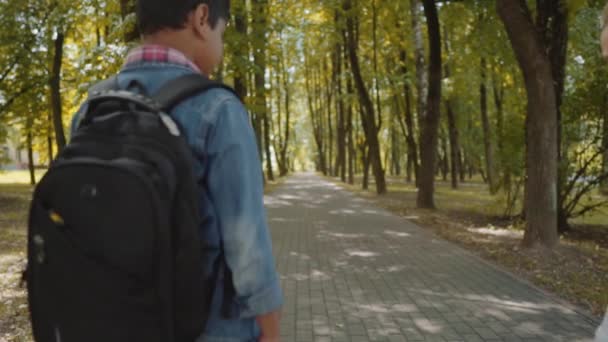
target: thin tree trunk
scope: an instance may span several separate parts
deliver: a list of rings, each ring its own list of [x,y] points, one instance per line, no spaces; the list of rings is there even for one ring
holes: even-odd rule
[[[458,154],[460,149],[456,116],[453,110],[451,99],[447,99],[445,102],[448,121],[448,127],[450,146],[450,159],[451,165],[450,169],[451,173],[451,185],[453,189],[458,189],[458,174],[460,167],[460,158]],[[445,41],[444,41],[446,53],[450,54],[449,36],[447,28],[445,31]],[[449,79],[451,76],[450,64],[445,63],[445,77]]]
[[[417,184],[418,184],[419,176],[418,149],[415,134],[415,123],[413,116],[411,96],[411,88],[408,81],[404,81],[405,108],[405,125],[407,129],[406,137],[408,148],[408,159],[412,161],[410,162],[413,167]],[[400,53],[401,72],[406,76],[408,72],[406,51],[402,49]],[[408,175],[408,182],[411,182],[411,171]]]
[[[235,17],[234,21],[236,30],[241,44],[238,44],[237,53],[240,56],[249,56],[250,52],[249,45],[249,39],[247,39],[247,32],[248,28],[247,21],[247,14],[246,5],[236,2],[234,9]],[[245,100],[247,93],[247,82],[246,78],[247,72],[244,66],[243,66],[238,63],[234,63],[235,70],[234,85],[235,91],[242,100]]]
[[[335,169],[339,174],[342,182],[346,182],[346,140],[344,116],[344,108],[342,82],[342,49],[340,43],[336,43],[333,62],[333,80],[336,90],[336,111],[338,115],[337,132],[337,153]]]
[[[496,128],[497,132],[497,143],[499,158],[498,157],[499,169],[501,169],[503,174],[503,179],[502,181],[506,190],[509,191],[511,184],[511,179],[510,168],[507,166],[508,162],[506,159],[504,127],[504,110],[503,106],[504,92],[504,87],[501,83],[497,82],[494,75],[492,79],[494,100],[496,111],[496,120],[497,124]]]
[[[602,171],[603,175],[608,173],[608,94],[604,93],[604,98],[602,104],[603,130],[602,146],[603,150]],[[603,194],[608,195],[608,180],[605,180],[601,185],[600,189]]]
[[[481,118],[484,136],[485,163],[490,193],[495,194],[497,190],[495,175],[494,154],[492,143],[492,137],[487,105],[487,89],[486,85],[487,81],[486,72],[487,67],[485,58],[482,56],[480,66],[480,106]]]
[[[327,60],[325,57],[323,61],[324,86],[326,94],[326,100],[327,102],[323,108],[326,109],[328,141],[328,159],[327,164],[330,176],[337,176],[332,164],[334,153],[334,143],[332,115],[332,111],[333,89],[332,84],[328,76],[329,73],[327,64]]]
[[[290,135],[290,130],[291,110],[290,106],[291,102],[291,94],[289,84],[289,75],[285,67],[285,63],[282,57],[283,84],[283,90],[285,93],[285,106],[286,116],[284,130],[284,138],[283,145],[281,148],[281,158],[283,162],[287,167],[281,171],[281,176],[285,176],[289,172],[287,151],[288,151]]]
[[[274,176],[272,166],[272,160],[270,150],[270,140],[269,123],[265,84],[266,58],[267,41],[266,34],[267,27],[268,5],[267,0],[254,0],[252,2],[255,15],[253,22],[253,35],[255,38],[254,61],[257,67],[254,76],[256,104],[255,109],[257,122],[254,126],[256,133],[260,134],[259,140],[261,140],[262,126],[263,124],[264,146],[259,146],[261,155],[265,150],[266,158],[266,162],[267,176],[269,180],[274,180]]]
[[[372,31],[373,53],[374,80],[374,85],[376,105],[377,121],[376,127],[379,132],[382,126],[382,110],[380,100],[380,93],[378,67],[378,62],[377,25],[377,21],[378,17],[377,13],[376,0],[371,0],[372,12]]]
[[[417,110],[418,126],[420,129],[420,135],[422,135],[422,129],[427,108],[427,80],[424,42],[422,27],[420,20],[420,0],[410,0],[410,12],[412,31],[414,36],[415,50],[416,79],[417,101]]]
[[[429,35],[430,54],[429,75],[429,87],[427,105],[427,112],[423,120],[424,124],[422,128],[421,147],[421,154],[420,187],[417,198],[417,207],[435,209],[434,196],[434,192],[435,188],[434,179],[437,156],[438,133],[440,114],[442,67],[440,24],[436,4],[434,0],[424,0],[423,2]]]
[[[281,126],[283,113],[282,112],[282,94],[281,90],[282,86],[281,78],[282,74],[282,70],[278,70],[270,69],[270,79],[275,82],[271,88],[271,96],[276,99],[276,102],[270,101],[271,106],[276,103],[276,111],[277,115],[276,126],[274,119],[270,120],[271,131],[275,133],[273,140],[272,138],[273,145],[272,143],[275,158],[279,171],[279,176],[282,176],[283,171],[286,167],[286,166],[282,158],[281,151],[283,144],[283,139],[281,135]],[[271,107],[270,112],[271,113],[275,112]]]
[[[51,98],[51,104],[53,116],[53,121],[57,146],[60,153],[66,145],[66,141],[63,124],[62,115],[61,86],[61,77],[63,56],[64,44],[64,33],[58,30],[56,38],[54,41],[54,53],[52,71],[50,80]]]
[[[466,162],[465,153],[463,148],[460,148],[458,151],[459,168],[460,176],[460,182],[464,183],[466,180]]]
[[[459,144],[459,140],[458,131],[456,123],[456,116],[453,110],[452,105],[450,100],[446,100],[446,110],[448,118],[449,134],[450,145],[451,177],[451,185],[453,189],[457,189],[459,185],[459,170],[461,169],[459,151],[460,149]]]
[[[401,175],[400,151],[397,131],[394,124],[394,120],[399,120],[400,119],[395,117],[395,113],[399,113],[396,109],[392,114],[393,120],[391,120],[390,130],[391,146],[390,150],[391,150],[392,170],[394,175],[399,176]]]
[[[348,160],[348,183],[352,185],[354,182],[354,178],[356,158],[356,152],[354,140],[353,117],[353,107],[352,102],[349,101],[348,103],[346,116],[347,115],[346,127],[348,138],[348,151],[349,155]],[[346,82],[347,86],[347,95],[351,96],[354,93],[351,79],[349,77]],[[344,60],[345,66],[345,70],[347,65],[347,59]]]
[[[313,128],[313,136],[317,147],[318,155],[317,153],[316,171],[322,172],[325,176],[327,174],[327,170],[325,164],[324,143],[322,129],[322,117],[319,117],[318,109],[318,105],[316,105],[315,97],[318,97],[315,90],[314,94],[312,89],[315,84],[315,78],[311,74],[315,73],[310,70],[309,56],[305,56],[305,84],[307,96],[308,107]]]
[[[368,161],[374,173],[376,181],[376,190],[378,194],[386,193],[386,188],[385,177],[380,156],[380,150],[377,125],[375,121],[374,107],[362,77],[357,53],[358,43],[355,38],[355,23],[354,15],[351,14],[347,16],[346,24],[347,30],[347,44],[352,72],[361,105],[362,124],[364,129],[369,150],[369,156]],[[344,0],[345,11],[348,12],[352,9],[351,0]]]
[[[558,243],[557,224],[557,168],[558,164],[557,133],[557,103],[553,80],[551,63],[532,20],[530,11],[525,0],[497,0],[497,7],[499,15],[504,23],[516,56],[524,76],[528,98],[527,137],[528,141],[527,160],[527,178],[526,182],[527,194],[525,202],[526,221],[526,229],[523,242],[523,246],[530,247],[540,244],[551,249]]]
[[[370,161],[370,157],[369,146],[365,145],[362,145],[361,150],[362,159],[363,167],[363,175],[362,188],[366,191],[369,187],[369,177]]]
[[[36,183],[35,168],[35,164],[33,152],[33,134],[32,130],[33,120],[32,118],[28,118],[27,131],[27,140],[26,138],[27,147],[28,167],[30,178],[30,185],[35,185]],[[21,153],[19,150],[18,152],[19,156]]]
[[[443,133],[441,139],[442,143],[443,157],[441,165],[442,165],[441,170],[442,168],[442,177],[444,182],[447,182],[448,178],[449,168],[450,163],[449,158],[448,140]]]
[[[48,122],[47,135],[47,145],[48,161],[49,167],[54,157],[54,150],[53,143],[54,145],[53,137],[52,116],[50,112],[49,111],[47,118]]]

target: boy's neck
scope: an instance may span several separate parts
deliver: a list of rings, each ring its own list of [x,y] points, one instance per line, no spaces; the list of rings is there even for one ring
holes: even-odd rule
[[[185,37],[186,33],[182,31],[168,30],[160,31],[152,35],[144,36],[143,39],[143,45],[158,45],[167,47],[178,51],[182,53],[185,57],[194,62],[194,55],[191,49],[193,44]]]

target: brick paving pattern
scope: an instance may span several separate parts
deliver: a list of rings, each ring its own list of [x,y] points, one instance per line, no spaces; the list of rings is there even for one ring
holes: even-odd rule
[[[285,296],[282,323],[282,341],[485,341],[592,341],[595,322],[514,277],[491,266],[464,250],[431,234],[403,218],[393,215],[313,174],[297,174],[265,199],[275,254]]]

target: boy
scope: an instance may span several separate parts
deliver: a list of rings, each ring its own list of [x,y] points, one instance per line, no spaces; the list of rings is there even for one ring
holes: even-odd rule
[[[180,124],[195,158],[193,167],[199,186],[199,203],[202,220],[201,233],[205,243],[212,246],[204,251],[209,273],[218,262],[222,271],[216,282],[209,320],[202,335],[196,341],[279,341],[279,309],[282,304],[282,295],[274,263],[263,203],[263,188],[256,142],[245,108],[233,94],[223,89],[212,89],[179,104],[170,115]],[[166,82],[188,73],[201,73],[207,76],[221,63],[223,52],[223,36],[229,17],[229,0],[137,0],[138,23],[144,44],[129,53],[124,66],[118,75],[118,84],[124,90],[134,79],[141,84],[149,94],[153,94]]]

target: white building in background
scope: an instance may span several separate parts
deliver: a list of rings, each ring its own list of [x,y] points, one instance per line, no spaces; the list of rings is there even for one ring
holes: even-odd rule
[[[3,143],[0,143],[0,169],[11,170],[28,169],[28,158],[27,149],[20,149],[18,145],[11,139],[7,139],[7,141]],[[34,161],[34,165],[39,165],[40,157],[38,153],[34,151],[33,157]]]

